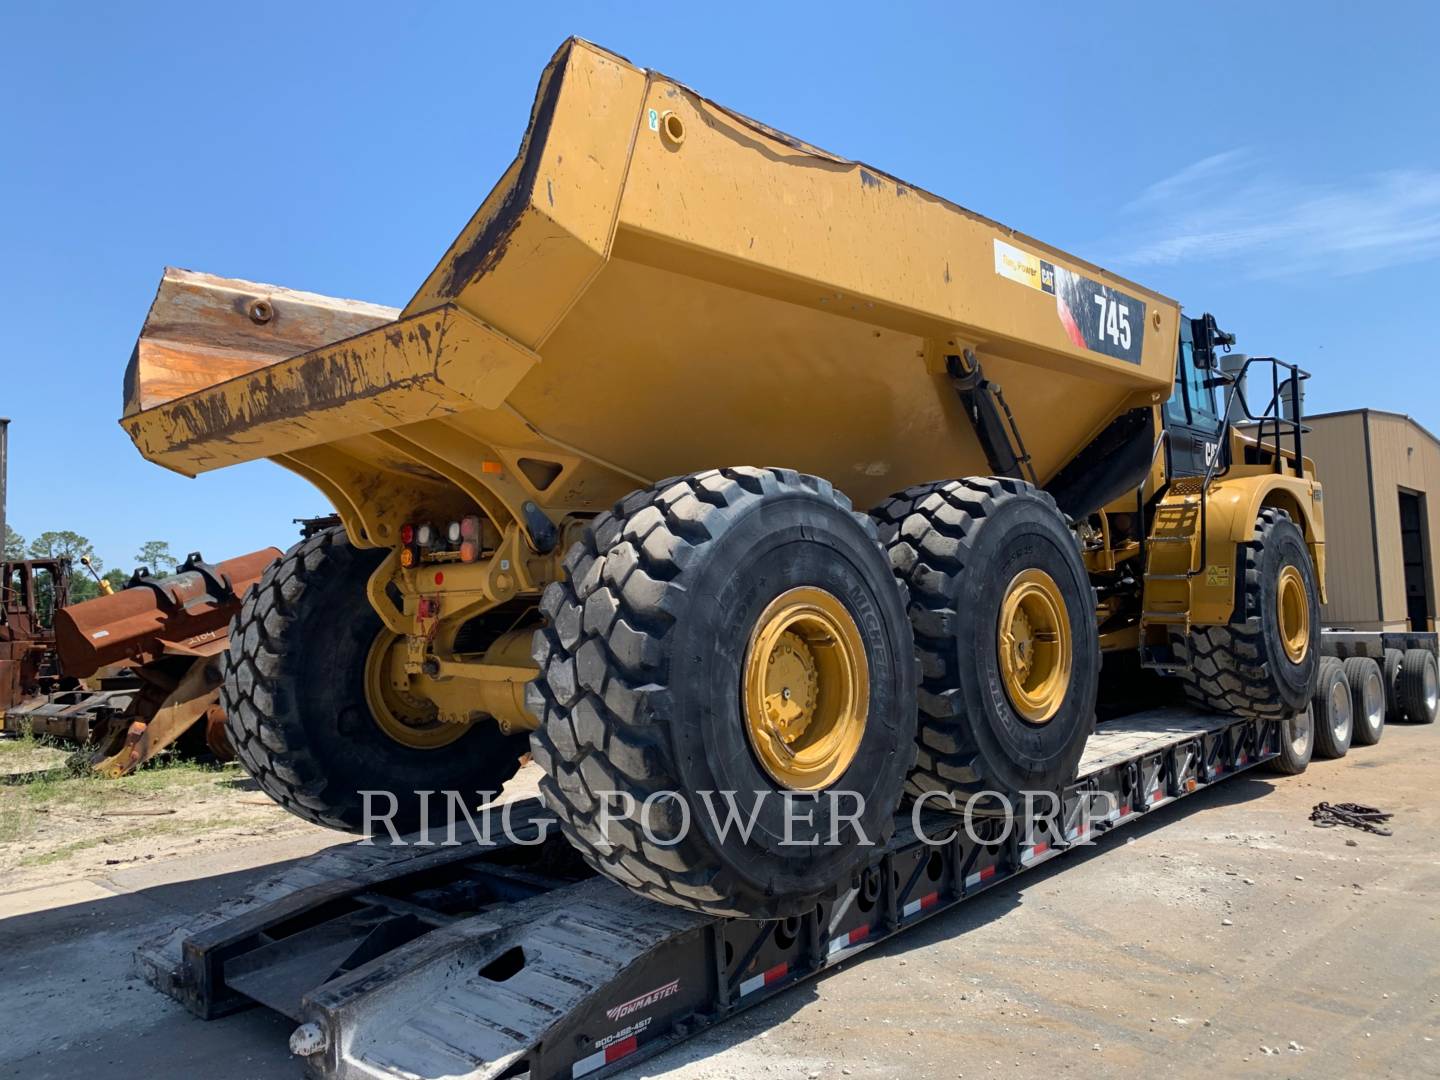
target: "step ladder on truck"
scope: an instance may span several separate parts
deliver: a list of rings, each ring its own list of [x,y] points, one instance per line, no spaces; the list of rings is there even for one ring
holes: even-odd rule
[[[532,753],[560,838],[477,851],[358,848],[298,870],[290,885],[153,955],[153,976],[205,1014],[258,1001],[299,1019],[295,1047],[320,1075],[578,1075],[618,1067],[1076,844],[1079,825],[1103,833],[1260,761],[1294,773],[1315,753],[1342,754],[1388,692],[1412,718],[1434,717],[1435,649],[1416,639],[1398,657],[1321,633],[1326,533],[1320,479],[1304,453],[1299,366],[1272,357],[1227,357],[1235,337],[1168,298],[889,176],[787,136],[589,43],[567,41],[545,69],[519,156],[403,310],[167,270],[127,369],[124,427],[145,457],[188,476],[264,457],[310,480],[341,520],[292,548],[247,595],[231,631],[221,699],[236,754],[263,790],[307,821],[361,830],[367,791],[497,791]],[[972,800],[994,834],[928,845],[902,808]],[[1102,656],[1155,699],[1096,728]],[[740,839],[703,826],[697,798],[726,791],[760,824]],[[1003,833],[1003,807],[1023,793],[1052,793],[1063,812]],[[810,831],[843,842],[799,845],[779,817],[793,799],[811,800]],[[643,809],[633,820],[607,817],[610,792]],[[409,798],[396,823],[418,828],[423,807]]]

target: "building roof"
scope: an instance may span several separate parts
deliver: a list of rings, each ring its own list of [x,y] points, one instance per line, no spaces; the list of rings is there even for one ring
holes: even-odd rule
[[[1307,414],[1304,418],[1306,422],[1355,415],[1375,415],[1404,420],[1416,430],[1440,447],[1440,438],[1412,417],[1406,414],[1385,410],[1369,408],[1357,408],[1314,414]]]

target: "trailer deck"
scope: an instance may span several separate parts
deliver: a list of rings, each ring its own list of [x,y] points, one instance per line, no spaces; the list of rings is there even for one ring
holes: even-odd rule
[[[943,812],[922,816],[920,837],[908,813],[871,865],[804,917],[764,922],[717,919],[658,905],[590,873],[557,834],[548,835],[545,810],[535,798],[510,803],[511,839],[485,843],[461,830],[454,845],[428,845],[347,844],[295,864],[247,896],[140,950],[138,958],[148,981],[206,1019],[260,1004],[299,1023],[290,1043],[312,1076],[337,1078],[462,1077],[466,1078],[607,1076],[666,1048],[1038,864],[1278,754],[1281,725],[1165,708],[1103,724],[1090,741],[1076,781],[1062,793],[1059,814],[1003,836],[976,844]]]

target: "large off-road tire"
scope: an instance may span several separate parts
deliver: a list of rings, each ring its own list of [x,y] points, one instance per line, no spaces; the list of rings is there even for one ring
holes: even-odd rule
[[[550,624],[536,633],[534,657],[541,668],[526,701],[543,723],[532,737],[533,756],[546,772],[540,789],[567,837],[594,868],[643,895],[677,906],[728,916],[767,919],[799,913],[862,866],[888,837],[914,753],[915,691],[913,643],[903,597],[869,521],[826,481],[784,469],[726,468],[667,481],[632,494],[597,519],[566,557],[564,578],[547,588],[541,607]],[[799,663],[793,697],[770,686],[768,672]],[[793,745],[768,725],[795,701]],[[747,840],[736,827],[722,832],[732,798],[738,822],[755,821]],[[857,819],[853,798],[831,799],[826,792],[854,792],[861,801]],[[607,821],[601,807],[608,797],[614,812]],[[793,638],[780,632],[794,615]]]
[[[1344,758],[1352,742],[1354,729],[1354,709],[1352,692],[1341,661],[1333,656],[1321,658],[1316,688],[1312,697],[1312,713],[1314,720],[1314,756],[1323,759]]]
[[[1174,657],[1182,666],[1177,673],[1191,702],[1213,711],[1258,719],[1280,719],[1308,706],[1318,678],[1320,655],[1320,609],[1314,569],[1301,531],[1283,510],[1266,508],[1258,517],[1253,541],[1238,546],[1235,611],[1228,625],[1193,628],[1188,635],[1172,635]]]
[[[1315,719],[1312,708],[1307,705],[1305,709],[1281,720],[1281,742],[1279,754],[1271,763],[1270,767],[1274,772],[1284,775],[1297,775],[1305,771],[1313,756],[1315,745],[1314,733]]]
[[[907,789],[913,796],[934,790],[956,796],[956,809],[975,796],[973,811],[990,813],[1004,805],[987,791],[1010,797],[1022,791],[1053,790],[1073,780],[1086,740],[1093,730],[1100,661],[1094,597],[1075,537],[1049,495],[1017,479],[979,477],[918,486],[895,495],[876,511],[896,575],[907,585],[920,669],[918,755]],[[1028,667],[1024,664],[1022,637],[1014,634],[1016,609],[1030,628]]]
[[[1354,656],[1344,660],[1343,667],[1352,695],[1354,726],[1352,744],[1356,746],[1367,746],[1377,744],[1382,736],[1386,717],[1386,695],[1381,668],[1375,660],[1364,656]]]
[[[1405,650],[1400,666],[1397,679],[1398,700],[1406,720],[1411,723],[1420,724],[1434,723],[1440,710],[1440,679],[1435,654],[1425,649]]]
[[[403,744],[378,726],[365,692],[365,661],[383,628],[368,600],[365,584],[385,552],[351,547],[342,528],[331,528],[302,541],[271,566],[245,598],[230,627],[229,650],[221,693],[228,735],[244,768],[265,792],[291,812],[311,822],[346,831],[361,831],[365,825],[363,791],[394,793],[398,808],[391,821],[400,834],[416,827],[421,802],[414,792],[432,791],[437,823],[448,791],[458,792],[472,809],[478,792],[496,792],[517,771],[525,746],[525,735],[505,736],[491,720],[477,720],[455,738],[442,737],[443,744],[430,749]],[[372,795],[372,812],[383,815],[389,801]]]

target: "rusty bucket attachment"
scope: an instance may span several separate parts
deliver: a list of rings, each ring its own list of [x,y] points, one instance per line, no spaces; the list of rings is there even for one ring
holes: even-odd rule
[[[224,719],[218,703],[222,659],[228,644],[228,627],[246,592],[281,554],[277,548],[268,548],[213,565],[193,552],[172,576],[156,577],[138,570],[125,589],[66,608],[57,615],[55,633],[61,668],[69,677],[84,678],[124,665],[139,683],[126,709],[104,718],[95,731],[90,766],[105,777],[128,774],[199,726],[199,741],[224,761],[233,755],[224,736]]]

